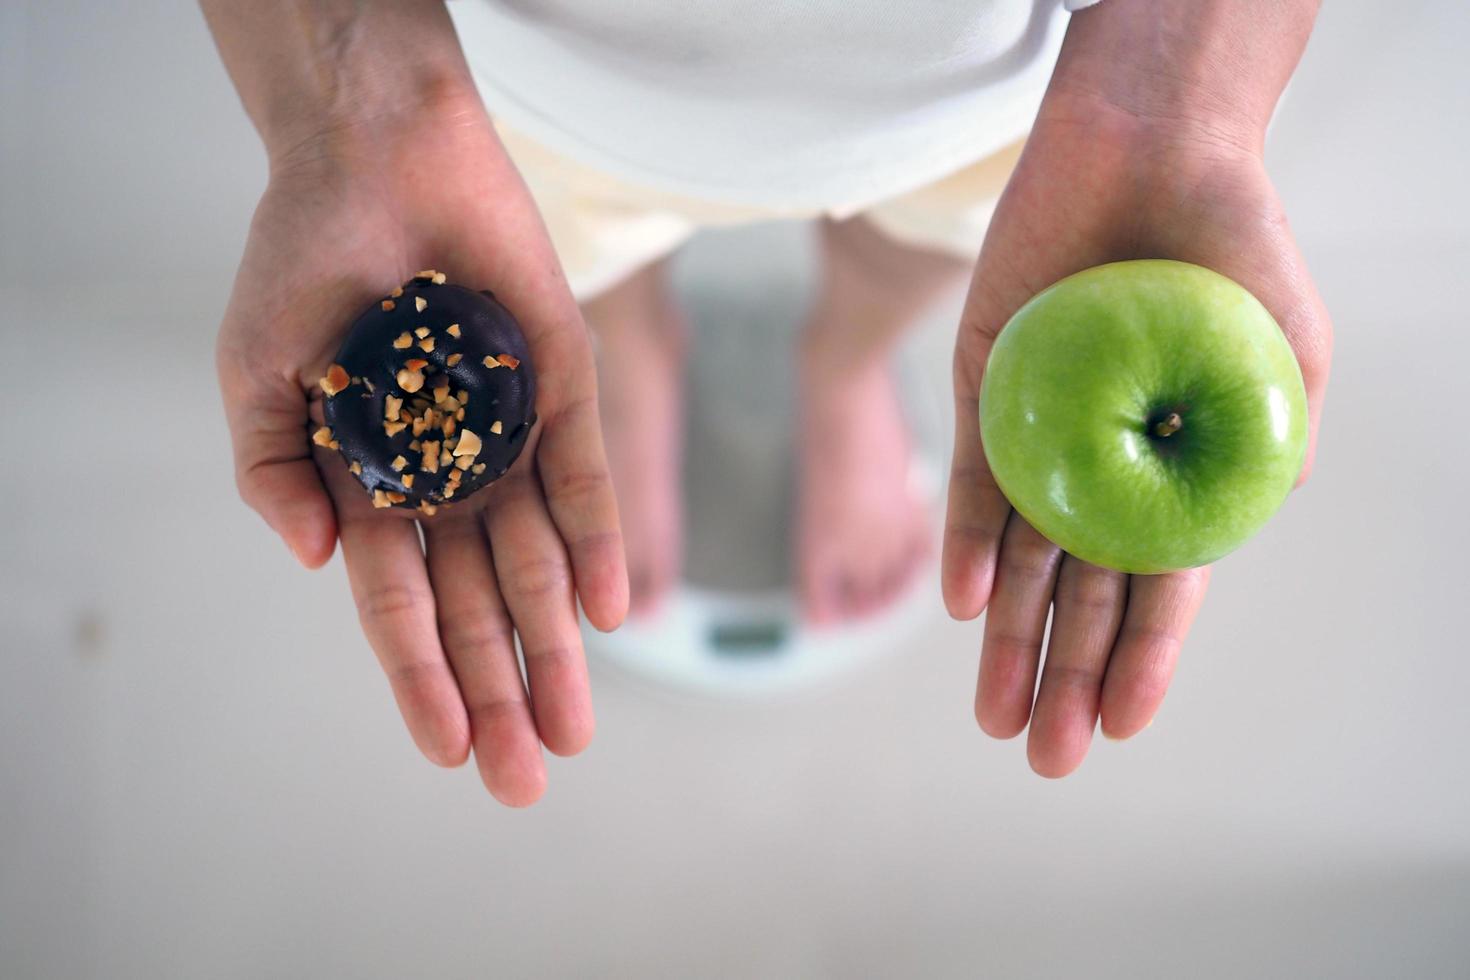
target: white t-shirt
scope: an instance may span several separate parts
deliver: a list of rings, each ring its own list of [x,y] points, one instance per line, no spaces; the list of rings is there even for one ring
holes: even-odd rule
[[[1064,30],[1066,14],[1098,0],[462,0],[449,6],[489,112],[551,149],[627,181],[720,202],[783,209],[846,208],[873,203],[936,180],[1017,140],[1027,132],[1047,83]]]

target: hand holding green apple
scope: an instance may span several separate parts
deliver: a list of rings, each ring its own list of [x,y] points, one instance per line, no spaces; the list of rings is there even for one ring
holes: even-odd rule
[[[1080,105],[1053,92],[991,222],[957,335],[954,365],[956,432],[943,560],[944,598],[951,615],[964,620],[986,613],[974,714],[985,733],[1007,739],[1029,729],[1027,752],[1032,768],[1046,776],[1063,776],[1080,765],[1099,726],[1108,738],[1128,738],[1145,728],[1158,712],[1210,575],[1208,563],[1252,534],[1310,468],[1329,362],[1332,328],[1254,146],[1181,136],[1175,124],[1153,130],[1085,99]],[[1161,262],[1108,266],[1132,259],[1174,259],[1203,269]]]

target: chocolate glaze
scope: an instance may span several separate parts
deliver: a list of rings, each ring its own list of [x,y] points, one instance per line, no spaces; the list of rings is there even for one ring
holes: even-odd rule
[[[377,300],[355,320],[336,360],[353,380],[349,386],[324,400],[325,421],[347,462],[360,464],[359,480],[367,490],[403,493],[405,501],[394,505],[407,508],[458,502],[502,476],[518,456],[535,421],[535,376],[524,336],[513,316],[491,293],[417,277],[406,283],[389,311]],[[411,426],[389,437],[384,427],[387,396],[400,397],[407,409],[418,396],[434,402],[433,392],[447,376],[452,397],[466,391],[463,420],[458,422],[451,443],[467,429],[480,437],[483,446],[473,462],[486,464],[482,472],[463,471],[450,499],[444,496],[454,464],[440,465],[436,473],[423,470],[423,452],[410,448],[411,442],[446,439],[438,429],[415,437]],[[423,387],[416,395],[401,389],[396,376],[411,359],[427,360]],[[423,352],[414,330],[428,326],[434,350]],[[519,364],[488,368],[483,359],[507,354]],[[407,331],[413,342],[407,349],[394,348],[394,341]],[[390,464],[400,455],[408,461],[401,473]],[[446,363],[453,354],[463,355],[452,368]],[[447,328],[459,324],[459,337],[452,337]],[[415,309],[417,297],[427,302],[422,312]],[[403,483],[405,474],[413,477],[411,488]],[[491,430],[497,420],[502,428],[498,435]]]

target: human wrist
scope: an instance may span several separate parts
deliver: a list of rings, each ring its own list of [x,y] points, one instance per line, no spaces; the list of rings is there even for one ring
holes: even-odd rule
[[[1222,149],[1261,152],[1265,131],[1278,99],[1302,53],[1319,5],[1316,0],[1104,0],[1073,14],[1042,110],[1042,116],[1107,117],[1115,127],[1128,127],[1145,141],[1163,133],[1178,141],[1192,141]]]
[[[366,145],[373,132],[389,131],[403,121],[479,107],[478,96],[442,0],[270,0],[242,5],[228,0],[201,0],[201,4],[236,88],[263,141],[273,169],[283,161]]]

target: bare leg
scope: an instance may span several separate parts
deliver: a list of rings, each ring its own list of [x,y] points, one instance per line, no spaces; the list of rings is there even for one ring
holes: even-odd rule
[[[909,482],[912,445],[891,371],[891,355],[897,341],[939,298],[963,283],[971,266],[949,256],[915,250],[895,242],[862,218],[822,225],[823,290],[811,314],[802,342],[796,576],[805,615],[816,624],[854,618],[877,612],[900,596],[930,555],[928,515]]]
[[[626,544],[632,615],[651,615],[677,579],[682,555],[681,472],[685,324],[668,284],[666,261],[652,264],[583,305],[583,312],[596,337],[601,421]]]

